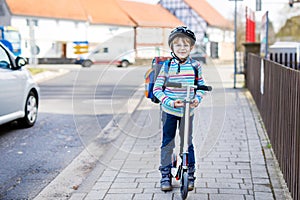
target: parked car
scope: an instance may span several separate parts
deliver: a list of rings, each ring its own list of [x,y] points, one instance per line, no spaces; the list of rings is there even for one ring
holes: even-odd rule
[[[13,121],[17,121],[20,126],[25,128],[30,127],[34,125],[37,119],[39,99],[39,87],[34,81],[29,71],[24,67],[27,63],[25,59],[21,57],[17,57],[10,51],[0,42],[0,108],[0,125]]]
[[[190,55],[193,59],[197,60],[202,64],[206,64],[206,59],[207,55],[205,53],[199,52],[193,52],[195,53],[191,53]]]

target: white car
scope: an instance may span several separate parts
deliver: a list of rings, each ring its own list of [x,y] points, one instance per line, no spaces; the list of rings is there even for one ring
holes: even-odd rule
[[[34,81],[30,73],[24,66],[26,65],[26,60],[23,58],[14,56],[0,41],[0,125],[13,121],[17,121],[20,126],[25,128],[30,127],[34,125],[37,119],[39,98],[39,87]]]

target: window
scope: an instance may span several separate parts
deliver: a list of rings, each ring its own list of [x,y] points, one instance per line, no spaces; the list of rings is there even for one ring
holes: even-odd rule
[[[10,63],[9,57],[8,56],[4,49],[1,47],[0,50],[0,67],[3,68],[7,68],[9,63]]]

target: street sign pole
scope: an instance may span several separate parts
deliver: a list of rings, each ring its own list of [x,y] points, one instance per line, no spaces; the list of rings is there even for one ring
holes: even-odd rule
[[[236,83],[237,67],[237,60],[236,56],[237,50],[237,1],[244,1],[242,0],[228,0],[231,1],[235,1],[235,5],[234,18],[234,88],[236,88]]]

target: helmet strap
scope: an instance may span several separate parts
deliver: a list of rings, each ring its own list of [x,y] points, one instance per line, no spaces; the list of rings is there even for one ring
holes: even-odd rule
[[[171,52],[172,57],[179,61],[180,64],[184,63],[187,59],[188,58],[182,59],[181,59],[173,52]]]
[[[186,63],[187,58],[182,60],[183,59],[181,59],[173,52],[171,52],[172,57],[176,59],[177,61],[178,59],[179,64],[178,62],[178,66],[177,73],[176,74],[180,73],[180,64],[184,63],[185,61]]]

